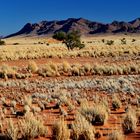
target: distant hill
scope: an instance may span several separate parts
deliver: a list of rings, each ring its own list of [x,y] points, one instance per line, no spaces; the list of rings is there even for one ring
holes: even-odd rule
[[[30,36],[37,35],[49,35],[49,36],[55,33],[60,31],[69,32],[73,30],[78,30],[80,31],[82,35],[90,35],[97,34],[114,33],[114,34],[121,33],[140,33],[140,18],[138,18],[134,20],[129,22],[119,21],[113,21],[112,23],[106,24],[98,22],[96,22],[81,18],[68,18],[70,19],[57,21],[58,20],[50,21],[43,21],[39,23],[33,23],[35,24],[28,23],[19,31],[13,34],[7,36],[7,37],[11,37],[21,35],[26,35]]]

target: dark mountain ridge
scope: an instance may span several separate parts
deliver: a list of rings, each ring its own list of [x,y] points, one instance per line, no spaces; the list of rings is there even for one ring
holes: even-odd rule
[[[58,20],[50,21],[44,21],[37,23],[33,23],[35,24],[28,23],[19,31],[15,33],[8,36],[6,37],[11,37],[21,35],[29,36],[40,35],[52,35],[57,32],[62,31],[66,32],[70,32],[74,30],[79,30],[82,36],[83,35],[87,35],[100,34],[111,33],[115,34],[120,33],[140,33],[140,18],[138,18],[134,20],[129,22],[119,21],[114,21],[111,23],[106,24],[98,22],[91,21],[83,18],[68,18],[67,20],[63,20],[57,21]]]

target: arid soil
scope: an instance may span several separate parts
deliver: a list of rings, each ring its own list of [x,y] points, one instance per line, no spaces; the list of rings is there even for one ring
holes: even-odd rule
[[[32,101],[29,112],[33,112],[33,108],[39,108],[39,111],[34,111],[34,115],[43,119],[44,124],[47,128],[47,133],[46,137],[39,137],[34,139],[39,140],[52,140],[52,128],[55,123],[63,116],[68,126],[71,131],[71,124],[75,121],[75,116],[79,111],[81,107],[81,103],[80,101],[85,99],[88,101],[88,105],[92,107],[95,106],[95,103],[102,102],[105,100],[108,102],[109,110],[109,116],[107,121],[102,125],[92,125],[100,135],[99,140],[107,140],[110,134],[116,130],[121,131],[124,135],[124,139],[129,140],[140,140],[140,118],[138,118],[136,131],[132,133],[125,135],[122,128],[123,119],[127,113],[128,106],[131,106],[134,110],[138,110],[140,107],[140,73],[135,74],[101,75],[77,76],[64,76],[44,77],[40,76],[33,72],[32,76],[25,79],[18,79],[14,78],[4,79],[0,79],[0,105],[2,114],[0,114],[1,120],[5,121],[11,118],[16,122],[23,119],[25,116],[17,116],[15,112],[13,112],[11,104],[12,100],[17,101],[13,111],[23,111],[25,104],[25,97],[31,97]],[[140,63],[140,55],[132,57],[125,56],[115,57],[102,57],[98,58],[90,57],[76,57],[72,58],[68,57],[64,58],[48,58],[32,59],[39,67],[43,67],[47,63],[51,62],[55,64],[60,64],[66,61],[70,64],[80,64],[84,65],[88,63],[88,64],[111,65],[117,64],[118,66],[127,64],[132,63],[136,65]],[[20,59],[22,60],[4,61],[0,61],[0,65],[5,64],[9,66],[14,66],[20,68],[27,68],[30,60]],[[119,99],[122,105],[119,109],[114,110],[112,106],[112,101],[114,94]],[[55,108],[55,107],[59,100],[62,102],[61,106],[65,113],[61,113],[60,108]],[[42,103],[45,107],[45,108],[41,106]],[[70,105],[72,109],[69,109]]]

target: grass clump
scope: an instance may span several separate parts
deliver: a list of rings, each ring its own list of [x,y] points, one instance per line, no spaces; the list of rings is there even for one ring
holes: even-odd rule
[[[36,73],[38,71],[38,67],[35,61],[29,61],[28,67],[28,71],[33,72],[31,73]]]
[[[93,104],[95,105],[91,107],[87,106],[89,107],[84,107],[80,108],[80,111],[83,116],[90,122],[94,125],[104,125],[104,123],[108,120],[109,112],[108,108],[105,104],[97,103],[98,104]]]
[[[112,98],[112,106],[113,110],[115,110],[120,109],[122,105],[121,102],[118,97],[114,95]]]
[[[13,68],[5,64],[3,64],[0,69],[0,77],[6,79],[10,78],[14,78],[16,74],[16,70]]]
[[[61,118],[60,120],[53,125],[53,140],[69,140],[70,136],[70,132],[68,128],[66,122],[65,124],[64,118]]]
[[[73,140],[94,140],[95,138],[95,130],[93,126],[92,128],[92,126],[81,114],[77,114],[75,120],[72,125],[72,136]]]
[[[33,115],[29,114],[28,113],[25,117],[25,119],[24,119],[19,122],[20,127],[21,131],[20,129],[22,135],[22,139],[27,140],[33,139],[40,136],[46,136],[47,132],[47,130],[43,123],[43,120],[35,117]]]
[[[122,125],[124,133],[127,134],[135,132],[137,127],[137,121],[136,112],[135,111],[131,109],[131,110],[128,111],[123,121]]]
[[[19,137],[19,127],[15,124],[14,123],[11,119],[7,120],[6,123],[7,127],[4,133],[5,135],[8,139],[9,140],[17,140]],[[4,127],[4,126],[3,125],[3,127]]]
[[[124,137],[121,131],[117,130],[115,130],[115,131],[111,133],[108,137],[108,140],[124,140]]]

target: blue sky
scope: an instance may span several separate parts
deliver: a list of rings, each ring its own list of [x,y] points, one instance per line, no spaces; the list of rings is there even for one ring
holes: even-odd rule
[[[108,23],[106,22],[111,22],[114,20],[125,21],[129,21],[134,19],[138,17],[140,17],[140,0],[0,0],[0,35],[7,35],[15,32],[22,28],[27,22],[32,22],[30,23],[38,22],[43,20],[66,19],[72,17],[78,18],[81,17],[96,21],[103,22]]]

